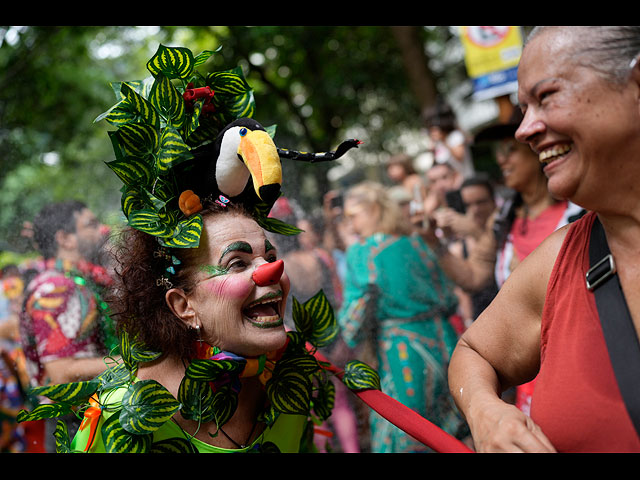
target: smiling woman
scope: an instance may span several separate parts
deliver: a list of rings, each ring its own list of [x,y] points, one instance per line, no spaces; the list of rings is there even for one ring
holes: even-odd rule
[[[118,284],[111,304],[120,329],[145,345],[148,349],[163,353],[157,360],[140,364],[136,374],[137,382],[157,381],[176,398],[180,398],[186,370],[193,358],[208,358],[217,351],[237,359],[251,359],[271,356],[287,345],[287,334],[283,325],[282,317],[289,290],[289,280],[277,259],[277,252],[265,237],[264,230],[240,207],[232,205],[223,206],[213,203],[201,210],[204,228],[199,248],[163,250],[149,235],[134,229],[126,229],[115,253]],[[272,442],[282,451],[296,451],[304,423],[304,417],[288,418],[285,414],[276,424],[288,423],[295,433],[292,437],[272,438],[275,425],[268,428],[257,417],[268,401],[258,375],[240,380],[236,411],[223,426],[213,421],[196,421],[177,413],[167,425],[154,434],[157,441],[167,435],[182,431],[183,438],[190,438],[193,445],[201,451],[247,448],[257,443]],[[81,431],[73,444],[82,447],[91,442],[90,451],[104,451],[100,433],[92,442]],[[265,280],[255,273],[271,266],[277,267]],[[173,271],[169,283],[156,281],[165,275],[169,263]]]
[[[451,392],[470,425],[477,450],[485,452],[640,452],[640,395],[636,390],[640,373],[640,276],[638,239],[640,235],[639,201],[640,153],[640,27],[635,26],[591,27],[537,27],[524,48],[518,71],[518,96],[524,117],[514,136],[531,147],[544,167],[550,193],[557,197],[570,200],[591,212],[553,233],[513,271],[494,301],[464,334],[454,352],[449,372]],[[501,400],[500,391],[537,377],[529,416]]]

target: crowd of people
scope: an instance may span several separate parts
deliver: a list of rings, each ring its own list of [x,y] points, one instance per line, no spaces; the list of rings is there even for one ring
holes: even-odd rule
[[[601,307],[594,298],[589,254],[590,234],[600,225],[615,264],[602,281],[619,278],[630,320],[631,352],[638,351],[638,198],[640,120],[640,32],[638,27],[590,28],[537,27],[527,41],[519,67],[518,103],[508,121],[485,127],[470,138],[458,129],[451,109],[440,103],[423,118],[434,148],[429,170],[417,172],[408,154],[391,156],[380,181],[367,181],[327,193],[321,206],[307,213],[293,197],[279,197],[270,215],[300,228],[304,233],[290,237],[266,233],[241,207],[204,205],[203,240],[199,248],[168,252],[148,235],[130,228],[111,251],[106,230],[84,204],[70,201],[48,206],[33,220],[32,239],[41,256],[25,265],[8,265],[2,272],[0,395],[2,415],[0,442],[1,452],[52,452],[55,421],[15,423],[16,412],[44,401],[29,394],[30,387],[92,379],[101,373],[117,348],[116,325],[164,356],[137,369],[137,380],[159,382],[177,399],[185,372],[185,358],[210,358],[193,345],[212,345],[245,359],[281,352],[292,323],[292,297],[304,302],[321,289],[335,310],[340,334],[322,353],[339,367],[355,356],[376,368],[381,390],[478,452],[639,452],[638,401],[617,371]],[[198,451],[231,451],[269,440],[282,451],[295,451],[304,427],[295,415],[280,415],[274,424],[263,425],[264,389],[259,376],[242,377],[235,413],[222,427],[212,419],[197,421],[177,415],[160,429],[154,441],[188,435]],[[391,453],[413,453],[433,451],[363,404],[336,379],[333,414],[319,426],[314,440],[319,451]],[[73,447],[104,452],[103,438],[86,430],[72,414],[64,418],[74,433]],[[471,145],[490,145],[502,177],[494,178],[474,167]],[[640,366],[630,355],[621,363],[637,375]],[[253,272],[275,264],[281,269],[262,278]],[[178,269],[166,280],[167,261]]]

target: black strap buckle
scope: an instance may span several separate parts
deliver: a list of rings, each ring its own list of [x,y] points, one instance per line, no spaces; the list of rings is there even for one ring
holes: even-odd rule
[[[611,254],[608,254],[587,271],[586,278],[586,285],[589,291],[595,290],[596,288],[610,277],[616,273],[616,268],[615,263]]]

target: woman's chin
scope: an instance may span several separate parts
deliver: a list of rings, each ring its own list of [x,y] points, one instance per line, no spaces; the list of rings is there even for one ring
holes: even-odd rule
[[[233,353],[249,357],[253,357],[265,354],[279,349],[283,347],[287,340],[287,333],[282,321],[271,323],[267,329],[264,325],[255,325],[252,323],[248,323],[245,332],[244,344],[238,348],[239,352]]]

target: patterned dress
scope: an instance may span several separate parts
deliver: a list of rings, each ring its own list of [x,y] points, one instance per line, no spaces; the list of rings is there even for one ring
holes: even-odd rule
[[[47,262],[46,269],[35,277],[28,285],[20,321],[20,334],[31,384],[35,386],[47,384],[48,380],[45,376],[44,363],[65,358],[79,358],[102,357],[109,352],[111,334],[107,332],[111,327],[106,311],[106,306],[100,297],[100,289],[110,283],[110,279],[102,267],[86,263],[76,265],[52,260]]]
[[[457,304],[452,285],[439,267],[434,254],[419,237],[396,236],[375,234],[362,242],[352,245],[347,252],[347,270],[344,289],[344,304],[338,315],[344,341],[352,348],[369,339],[375,343],[382,391],[415,411],[450,434],[460,437],[465,435],[466,424],[459,414],[449,393],[447,378],[448,362],[458,337],[448,319],[455,311]],[[371,451],[379,453],[423,452],[430,451],[427,447],[409,436],[373,411],[370,418],[371,438]]]

